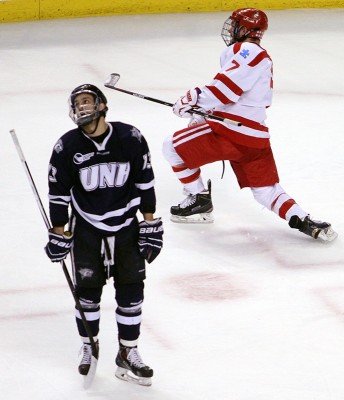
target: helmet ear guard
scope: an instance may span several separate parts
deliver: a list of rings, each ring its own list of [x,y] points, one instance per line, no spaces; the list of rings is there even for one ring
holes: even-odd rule
[[[75,124],[81,127],[89,124],[93,121],[98,119],[102,116],[105,117],[108,110],[107,104],[107,100],[105,96],[100,89],[93,85],[89,84],[84,84],[79,86],[72,91],[68,101],[69,105],[69,115]],[[94,103],[93,107],[88,106],[86,109],[78,110],[75,105],[75,101],[76,97],[83,93],[87,93],[91,95],[94,99]],[[100,111],[100,104],[105,104],[105,108]]]
[[[232,14],[225,22],[222,29],[221,35],[227,46],[229,46],[237,42],[241,42],[248,38],[258,39],[260,40],[263,36],[264,32],[268,29],[268,20],[267,16],[263,11],[253,8],[243,8],[235,11]],[[247,28],[246,29],[246,33],[240,36],[240,32],[243,27]]]

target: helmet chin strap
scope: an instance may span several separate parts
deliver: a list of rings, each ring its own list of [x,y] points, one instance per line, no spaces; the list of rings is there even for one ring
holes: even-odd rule
[[[104,119],[106,115],[106,111],[108,110],[107,106],[105,109],[98,112],[98,117],[91,121],[91,124],[94,121],[96,121],[96,125],[94,130],[91,132],[86,132],[84,129],[83,130],[81,125],[80,128],[86,135],[91,135],[95,133],[97,129],[99,124],[100,119],[103,115]],[[86,125],[90,125],[90,122],[89,124]]]
[[[255,31],[255,29],[250,29],[252,30],[247,31],[240,39],[239,41],[241,42],[247,39],[251,33]],[[256,38],[252,38],[250,39],[254,39]]]
[[[97,118],[92,121],[92,122],[95,121],[96,121],[96,125],[94,130],[91,132],[86,132],[81,125],[80,128],[86,135],[91,135],[95,133],[98,127],[101,115],[100,114]],[[86,124],[89,125],[91,124]]]

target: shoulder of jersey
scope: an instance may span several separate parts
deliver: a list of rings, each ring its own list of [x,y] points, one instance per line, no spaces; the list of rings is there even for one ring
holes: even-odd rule
[[[78,127],[67,132],[61,136],[60,140],[63,140],[64,144],[65,143],[75,140],[79,135],[79,131]]]
[[[129,132],[132,127],[132,125],[123,122],[117,121],[113,122],[108,122],[108,124],[112,125],[112,126],[114,129],[115,130],[122,134]]]
[[[256,44],[249,42],[242,42],[240,43],[236,43],[233,47],[233,52],[235,56],[239,58],[242,62],[249,64],[251,63],[258,58],[260,60],[267,58],[270,59],[270,58],[266,50]]]
[[[78,143],[80,141],[80,137],[78,134],[78,127],[67,132],[60,137],[57,141],[54,146],[54,151],[58,154],[62,152],[65,148],[73,147],[74,143]]]
[[[120,122],[110,122],[117,134],[120,140],[128,140],[132,141],[134,138],[134,142],[138,141],[139,142],[143,141],[142,140],[142,135],[138,128],[137,128],[132,125],[126,123]]]

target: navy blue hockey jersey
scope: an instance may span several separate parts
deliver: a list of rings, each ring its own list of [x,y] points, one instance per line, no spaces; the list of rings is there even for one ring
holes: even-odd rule
[[[149,148],[145,139],[137,128],[120,122],[110,122],[109,127],[109,133],[101,144],[97,143],[82,132],[79,128],[69,131],[60,138],[54,147],[49,166],[49,207],[52,226],[63,226],[67,224],[69,219],[69,204],[73,213],[79,221],[84,222],[106,236],[117,235],[127,228],[137,223],[136,211],[151,213],[155,212],[156,201],[154,187],[154,175],[151,164]]]

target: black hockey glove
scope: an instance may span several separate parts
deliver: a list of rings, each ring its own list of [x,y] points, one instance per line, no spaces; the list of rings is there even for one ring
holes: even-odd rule
[[[52,262],[57,262],[61,261],[65,259],[71,248],[73,241],[73,236],[70,232],[66,232],[62,235],[53,233],[50,229],[48,232],[49,241],[45,247],[45,252]]]
[[[163,234],[164,232],[162,223],[161,218],[157,218],[152,221],[141,221],[139,224],[139,239],[138,243],[141,256],[146,259],[148,263],[151,263],[159,254],[163,246]]]

